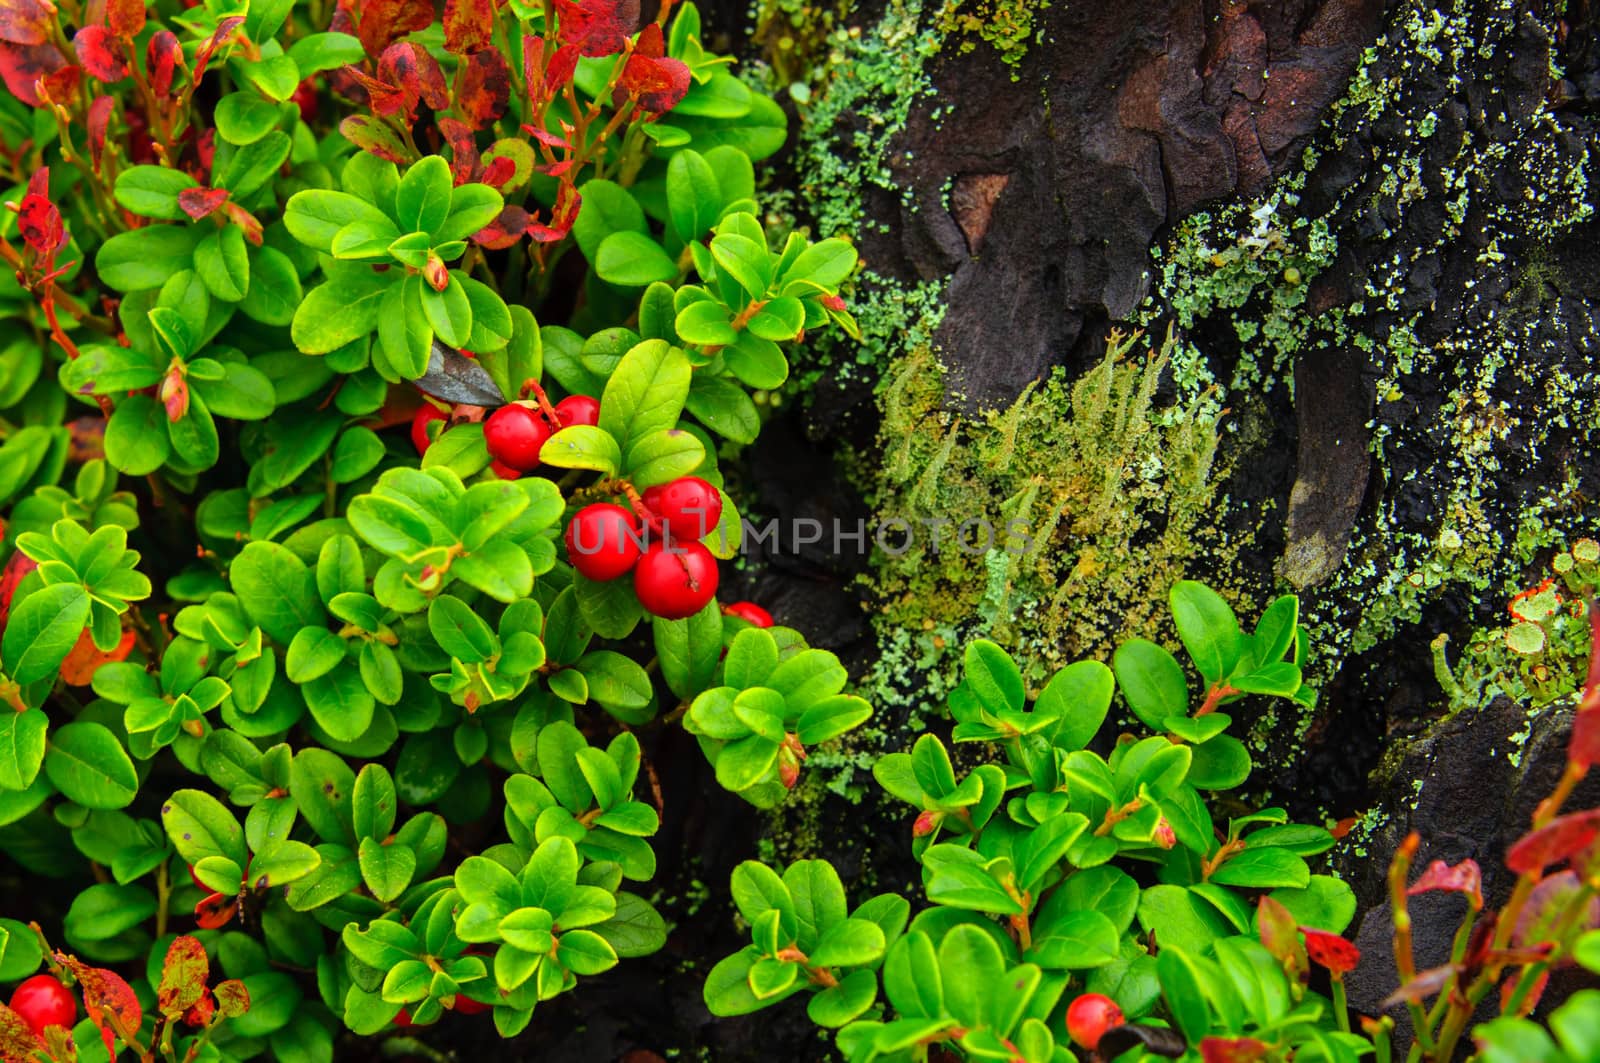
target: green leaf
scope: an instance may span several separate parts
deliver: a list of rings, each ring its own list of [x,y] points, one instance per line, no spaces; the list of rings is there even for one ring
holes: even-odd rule
[[[285,104],[278,104],[263,99],[254,92],[242,91],[225,94],[216,104],[214,117],[217,133],[226,143],[242,146],[259,141],[275,128],[285,116]]]
[[[1009,711],[1016,712],[1024,708],[1025,690],[1020,670],[1014,660],[996,644],[984,639],[977,639],[967,646],[964,657],[964,674],[967,685],[984,705],[993,712]]]
[[[170,276],[190,267],[195,246],[204,231],[198,227],[171,225],[155,225],[116,234],[101,245],[95,257],[95,267],[100,280],[113,289],[126,292],[160,288]]]
[[[613,182],[601,179],[586,181],[578,190],[582,200],[582,207],[573,225],[573,234],[585,258],[591,263],[596,262],[601,242],[613,233],[626,231],[648,236],[649,228],[644,213],[638,202],[628,190]]]
[[[693,473],[703,465],[706,459],[705,448],[697,437],[690,432],[677,429],[665,429],[651,432],[632,441],[627,450],[623,465],[634,484],[641,489],[667,483]]]
[[[441,292],[426,284],[419,287],[421,305],[430,326],[441,341],[453,347],[466,348],[472,333],[474,314],[459,271],[450,271],[447,287]]]
[[[444,223],[432,232],[436,245],[452,241],[467,239],[494,221],[502,211],[504,203],[501,193],[493,187],[478,182],[456,186],[452,191],[449,212]]]
[[[433,233],[443,225],[451,210],[452,186],[449,163],[440,155],[427,155],[409,167],[401,179],[396,198],[397,220],[406,231]]]
[[[688,411],[708,428],[731,441],[739,443],[753,442],[760,430],[760,417],[754,403],[742,388],[723,378],[710,376],[702,373],[694,376],[686,404]]]
[[[59,583],[36,590],[21,601],[6,624],[0,652],[7,673],[17,684],[28,685],[55,674],[88,623],[90,611],[89,595],[80,583]]]
[[[366,56],[359,39],[349,34],[337,32],[322,32],[308,34],[297,38],[288,50],[288,56],[294,61],[302,76],[309,78],[312,74],[341,67],[353,63],[358,63]]]
[[[777,344],[744,331],[735,344],[723,349],[722,354],[730,371],[745,385],[762,390],[776,389],[787,380],[789,369],[788,362]]]
[[[691,369],[684,353],[660,340],[641,341],[624,355],[607,383],[602,397],[599,428],[609,433],[623,445],[624,451],[636,441],[653,432],[669,429],[675,426],[689,392]]]
[[[115,469],[132,476],[145,476],[164,465],[170,453],[170,441],[167,433],[165,412],[152,396],[136,393],[119,403],[106,426],[105,447],[107,460]]]
[[[415,854],[409,847],[398,843],[385,844],[370,837],[363,837],[359,847],[359,863],[363,880],[376,899],[386,904],[399,897],[409,885],[416,868]]]
[[[399,281],[395,272],[377,273],[360,264],[348,264],[328,281],[307,293],[292,321],[291,336],[296,346],[305,354],[326,354],[369,335],[378,327],[381,309],[388,289]]]
[[[242,867],[247,859],[244,832],[234,815],[214,797],[199,790],[183,789],[174,793],[162,806],[162,821],[178,853],[187,863],[194,864],[208,857],[222,857]]]
[[[38,776],[46,752],[46,735],[49,723],[47,715],[41,709],[31,708],[24,712],[5,711],[0,717],[0,791],[22,791],[30,787]]]
[[[1064,668],[1051,678],[1037,698],[1034,713],[1054,718],[1057,722],[1042,732],[1057,748],[1072,751],[1084,748],[1098,732],[1109,710],[1115,690],[1115,679],[1111,670],[1098,661],[1079,661]]]
[[[1192,747],[1193,755],[1186,781],[1197,789],[1214,790],[1232,789],[1243,784],[1251,771],[1251,760],[1248,750],[1241,741],[1224,733]]]
[[[1227,860],[1211,874],[1210,881],[1220,884],[1254,889],[1303,888],[1309,885],[1311,875],[1304,859],[1286,849],[1274,847],[1248,847]]]
[[[1170,593],[1170,600],[1176,626],[1184,645],[1207,684],[1215,684],[1232,672],[1243,653],[1242,639],[1237,619],[1225,600],[1213,590],[1199,582],[1186,580],[1176,583]]]
[[[486,622],[460,599],[451,595],[442,595],[435,599],[428,611],[428,627],[441,649],[460,660],[470,663],[486,661],[498,652],[497,640]]]
[[[798,281],[806,281],[825,289],[834,290],[850,276],[857,262],[857,251],[848,241],[838,238],[829,238],[814,244],[801,253],[788,267],[781,278],[785,293],[789,294],[788,284]]]
[[[459,279],[470,308],[471,327],[467,348],[479,354],[504,348],[511,339],[514,327],[510,312],[504,300],[490,287],[461,273]]]
[[[710,250],[718,268],[731,276],[752,300],[764,298],[772,280],[771,256],[766,247],[747,237],[733,233],[723,232],[712,238]]]
[[[283,326],[292,323],[294,313],[303,297],[302,287],[292,261],[280,251],[270,246],[251,251],[252,261],[248,272],[249,286],[238,308],[244,315],[263,324]]]
[[[615,437],[603,428],[586,425],[575,425],[562,429],[550,437],[540,450],[540,461],[558,468],[594,470],[608,477],[615,476],[621,468],[621,450]]]
[[[732,316],[726,306],[714,300],[706,299],[690,303],[675,315],[674,328],[683,341],[709,347],[720,347],[736,343],[740,335],[731,325]]]
[[[851,918],[835,923],[821,937],[818,943],[808,956],[811,965],[825,967],[860,966],[873,963],[882,958],[886,945],[882,928],[871,922]]]
[[[353,843],[352,797],[355,775],[337,755],[327,750],[308,747],[296,753],[291,764],[289,783],[290,794],[305,820],[322,839],[330,842]]]
[[[654,282],[675,280],[678,275],[677,265],[660,245],[642,233],[631,231],[618,231],[606,236],[599,244],[594,262],[596,273],[606,282],[624,287],[644,287]]]
[[[722,652],[722,615],[719,605],[713,601],[695,615],[683,620],[670,621],[653,617],[652,626],[656,653],[663,677],[670,690],[681,699],[691,699],[710,685]]]
[[[233,561],[229,571],[230,581],[240,603],[255,622],[270,636],[284,646],[288,646],[303,627],[320,627],[325,620],[317,594],[314,572],[285,546],[267,542],[251,542]]]
[[[157,908],[156,897],[143,886],[96,883],[85,888],[75,897],[64,919],[64,929],[71,937],[85,941],[104,941],[134,928],[155,916]]]
[[[214,177],[215,187],[229,190],[235,200],[248,197],[273,177],[288,157],[292,145],[290,137],[282,131],[274,130],[236,150],[221,173]]]
[[[1119,956],[1119,935],[1116,927],[1107,916],[1094,909],[1053,912],[1049,919],[1042,918],[1035,921],[1032,946],[1023,958],[1048,969],[1086,969],[1107,965]]]
[[[170,221],[184,221],[188,218],[179,205],[179,192],[199,186],[194,179],[183,171],[154,165],[132,166],[118,174],[113,191],[117,203],[131,212],[144,217]]]
[[[1158,645],[1145,639],[1132,639],[1120,645],[1113,656],[1113,669],[1122,692],[1134,714],[1151,729],[1160,730],[1162,721],[1169,716],[1186,716],[1189,711],[1188,683],[1181,666],[1173,655]]]
[[[363,221],[379,229],[394,224],[387,215],[375,206],[356,196],[343,192],[312,189],[296,192],[285,204],[283,221],[292,236],[302,244],[315,250],[331,253],[334,239],[342,228],[354,222]]]
[[[668,162],[666,178],[667,203],[674,230],[684,243],[702,238],[714,225],[722,209],[723,199],[716,173],[702,155],[692,150],[685,150],[673,154]]]

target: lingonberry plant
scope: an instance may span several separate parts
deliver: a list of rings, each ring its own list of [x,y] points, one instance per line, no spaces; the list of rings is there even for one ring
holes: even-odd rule
[[[8,852],[25,867],[90,883],[64,903],[58,933],[92,968],[13,919],[0,924],[0,980],[24,981],[0,1019],[6,1059],[93,1055],[75,998],[112,1057],[331,1059],[339,1025],[364,1034],[487,1010],[503,1035],[523,1030],[540,1002],[665,941],[665,922],[635,884],[653,877],[660,802],[638,799],[644,762],[636,730],[684,721],[730,790],[771,805],[796,784],[806,752],[868,718],[837,660],[748,601],[725,613],[716,600],[719,563],[738,552],[741,520],[717,465],[723,445],[752,443],[762,424],[750,392],[785,383],[788,346],[823,328],[856,329],[839,293],[857,265],[848,239],[769,231],[759,218],[754,164],[784,142],[784,113],[704,48],[694,4],[665,2],[641,28],[636,5],[614,0],[293,3],[289,0],[77,4],[0,0],[0,146],[4,146],[0,366],[0,501],[8,515],[0,596],[0,816]]]

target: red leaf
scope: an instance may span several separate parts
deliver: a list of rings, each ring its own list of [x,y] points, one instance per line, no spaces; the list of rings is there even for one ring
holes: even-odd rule
[[[236,898],[229,899],[219,892],[215,892],[203,898],[195,907],[197,925],[203,929],[218,929],[232,920],[238,909],[239,903]]]
[[[535,220],[528,225],[528,234],[534,241],[544,243],[560,241],[570,232],[581,207],[581,197],[575,187],[568,181],[564,181],[558,191],[555,213],[551,224],[547,226]]]
[[[1434,860],[1407,892],[1410,896],[1432,891],[1444,891],[1464,893],[1468,896],[1474,910],[1482,909],[1483,903],[1481,884],[1481,869],[1474,859],[1466,859],[1453,866],[1448,865],[1442,860]]]
[[[481,246],[494,250],[507,248],[518,242],[528,229],[531,221],[530,217],[524,209],[515,205],[507,205],[502,210],[499,216],[487,226],[472,236],[472,240]]]
[[[515,177],[517,168],[515,163],[509,156],[496,156],[485,170],[481,178],[481,183],[497,188],[501,188]]]
[[[1567,859],[1590,845],[1600,834],[1600,809],[1591,809],[1586,811],[1560,816],[1544,827],[1525,835],[1512,845],[1506,856],[1507,867],[1520,874],[1538,874],[1551,864]]]
[[[418,98],[434,111],[448,110],[450,103],[447,82],[438,61],[424,48],[410,42],[401,42],[391,46],[384,51],[378,66],[379,77],[388,83],[405,89],[412,100],[409,108],[413,109]]]
[[[1203,1063],[1254,1063],[1267,1057],[1270,1046],[1256,1039],[1247,1037],[1235,1038],[1206,1037],[1201,1041],[1199,1048]]]
[[[1443,988],[1458,974],[1460,969],[1456,965],[1448,964],[1418,973],[1414,978],[1400,987],[1380,1004],[1380,1009],[1385,1010],[1397,1004],[1410,1002],[1421,1003],[1428,997],[1437,993]]]
[[[635,51],[627,60],[620,80],[623,87],[636,101],[641,110],[657,114],[668,112],[684,97],[690,85],[690,71],[685,64],[675,59],[663,57],[662,31],[657,24],[651,23],[640,35]]]
[[[1521,947],[1547,945],[1555,939],[1558,921],[1580,914],[1576,928],[1582,930],[1592,927],[1600,913],[1600,900],[1591,898],[1585,902],[1586,912],[1579,913],[1572,912],[1580,894],[1581,884],[1579,875],[1569,868],[1543,878],[1531,891],[1519,912],[1510,940],[1513,945]]]
[[[1568,760],[1588,768],[1600,764],[1600,600],[1589,603],[1589,615],[1591,626],[1591,658],[1583,696],[1579,703],[1569,743]]]
[[[1525,996],[1521,1008],[1516,1014],[1527,1015],[1536,1007],[1549,981],[1550,972],[1547,968],[1537,976],[1533,986]],[[1522,972],[1514,971],[1501,985],[1501,996],[1500,1008],[1502,1014],[1509,1014],[1508,1009],[1514,992],[1521,981]]]
[[[204,947],[197,938],[182,934],[171,942],[165,955],[158,991],[158,1005],[161,1013],[169,1019],[177,1018],[201,1002],[206,996],[206,983],[209,977],[209,961]]]
[[[446,50],[454,54],[462,55],[493,46],[493,32],[496,16],[496,0],[446,0],[443,19],[443,25]]]
[[[540,78],[544,60],[545,42],[544,37],[533,35],[524,36],[522,44],[522,63],[525,84],[531,89]]]
[[[369,55],[375,58],[381,55],[389,45],[410,33],[428,28],[434,20],[434,10],[431,0],[361,0],[358,7],[352,3],[350,9],[356,21],[356,35]]]
[[[131,38],[139,33],[144,27],[146,20],[145,0],[106,0],[106,16],[111,32],[120,37]]]
[[[628,37],[639,18],[639,0],[556,0],[560,38],[564,43],[578,45],[585,56],[595,57],[612,55],[623,50]]]
[[[474,53],[465,60],[460,82],[458,108],[463,118],[475,129],[481,128],[495,121],[505,114],[509,101],[511,74],[509,66],[498,50],[486,49]]]
[[[438,121],[438,128],[452,149],[452,178],[455,185],[464,184],[475,179],[480,169],[481,159],[472,131],[466,124],[455,118],[443,118]]]
[[[101,651],[94,643],[90,632],[86,629],[64,659],[59,669],[61,678],[68,686],[87,687],[91,685],[94,676],[103,665],[125,660],[135,644],[135,633],[131,630],[124,630],[117,645],[108,651]]]
[[[178,194],[178,203],[183,212],[192,219],[199,220],[215,212],[229,199],[229,192],[225,189],[201,188],[186,188]]]
[[[20,205],[18,227],[24,241],[40,258],[47,259],[65,245],[67,237],[59,210],[44,194],[30,190],[24,197]]]
[[[146,52],[150,86],[154,95],[159,99],[164,99],[170,93],[175,68],[182,60],[181,46],[176,36],[168,30],[160,30],[149,39]]]
[[[60,105],[70,108],[77,101],[83,69],[76,65],[68,65],[41,77],[37,84],[37,91],[42,103]]]
[[[544,88],[548,97],[553,98],[562,87],[573,79],[577,63],[581,56],[580,48],[575,45],[566,45],[559,48],[553,56],[546,70]]]
[[[549,131],[534,125],[525,124],[520,128],[532,138],[552,148],[571,149],[571,143],[565,138],[549,132]]]
[[[31,107],[40,107],[44,104],[35,88],[39,79],[68,66],[67,61],[53,44],[23,45],[0,41],[0,77],[14,96]]]
[[[1312,961],[1338,976],[1355,969],[1360,959],[1360,951],[1354,944],[1338,935],[1306,927],[1299,927],[1305,936],[1307,953]]]
[[[16,550],[0,572],[0,630],[3,630],[9,615],[13,597],[18,586],[26,576],[37,568],[37,562]]]
[[[241,229],[247,242],[256,247],[263,246],[264,230],[261,222],[241,206],[230,201],[223,204],[223,211],[233,225]]]
[[[7,1060],[30,1061],[38,1058],[36,1054],[44,1048],[44,1043],[23,1017],[4,1003],[0,1003],[0,1059]]]
[[[142,1009],[131,987],[122,977],[109,970],[91,967],[72,957],[57,951],[55,957],[57,962],[71,970],[78,980],[87,1015],[101,1031],[109,1053],[115,1058],[113,1029],[107,1020],[108,1015],[113,1017],[131,1034],[137,1032],[143,1020]]]
[[[73,39],[74,49],[82,66],[92,76],[105,83],[115,83],[128,75],[128,67],[121,54],[122,43],[103,26],[91,25],[79,29]]]
[[[55,18],[55,6],[46,0],[0,0],[0,40],[22,45],[38,45],[49,41]]]
[[[112,96],[102,95],[93,100],[89,108],[87,121],[89,148],[93,172],[99,174],[109,123],[116,110],[116,101]]]
[[[185,1023],[192,1027],[204,1026],[210,1022],[216,1010],[216,1001],[210,990],[202,986],[202,994],[199,1000],[182,1014],[182,1018]]]
[[[219,21],[213,33],[199,47],[196,52],[193,80],[197,86],[204,75],[210,60],[217,50],[230,40],[237,29],[244,23],[243,16],[230,16]]]

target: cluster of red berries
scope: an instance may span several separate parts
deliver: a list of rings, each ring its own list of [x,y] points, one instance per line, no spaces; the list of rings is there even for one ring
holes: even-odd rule
[[[46,1027],[60,1026],[70,1030],[76,1018],[77,1004],[75,997],[58,979],[49,974],[40,974],[29,978],[17,986],[10,1001],[10,1008],[22,1018],[36,1035],[43,1037]]]
[[[719,526],[723,505],[719,489],[699,477],[685,477],[647,489],[641,499],[648,518],[614,503],[594,503],[579,510],[568,525],[565,537],[570,561],[581,575],[593,581],[611,581],[633,572],[635,593],[647,613],[667,619],[682,619],[698,612],[715,597],[719,575],[716,559],[700,541]]]
[[[578,425],[597,426],[599,421],[599,401],[589,396],[575,395],[562,400],[552,408],[557,422],[552,424],[548,415],[532,402],[514,402],[498,408],[483,421],[484,438],[491,460],[491,470],[502,479],[516,479],[539,468],[542,447],[557,430]],[[447,421],[449,413],[426,402],[414,416],[411,428],[412,440],[419,454],[425,454],[434,437],[430,429],[431,423]]]

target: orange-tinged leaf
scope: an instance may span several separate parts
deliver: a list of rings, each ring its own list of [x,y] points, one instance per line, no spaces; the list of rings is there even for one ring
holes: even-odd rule
[[[443,19],[443,25],[446,50],[454,54],[462,55],[493,46],[493,33],[496,15],[496,0],[446,0]]]
[[[410,33],[425,29],[433,24],[434,10],[431,0],[363,0],[348,7],[356,23],[355,33],[370,57],[377,58],[391,44]]]
[[[143,1012],[136,995],[129,984],[119,975],[107,969],[91,967],[76,958],[57,951],[55,955],[57,963],[68,968],[77,979],[88,1016],[102,1034],[109,1054],[115,1058],[114,1039],[117,1035],[109,1019],[114,1018],[121,1027],[131,1033],[138,1031],[143,1019]]]
[[[1262,945],[1277,959],[1291,978],[1303,981],[1308,969],[1307,953],[1300,937],[1298,925],[1286,906],[1264,894],[1259,900],[1257,922]]]
[[[158,992],[159,1009],[169,1020],[177,1018],[202,1001],[206,994],[206,983],[209,977],[209,961],[204,947],[197,938],[187,935],[181,935],[173,940],[165,956]]]
[[[688,67],[679,60],[665,57],[661,28],[653,22],[641,32],[635,49],[626,62],[620,81],[622,86],[636,101],[641,110],[657,114],[665,113],[677,105],[688,91],[691,77]]]
[[[79,29],[73,38],[73,46],[80,63],[89,74],[102,82],[113,83],[127,76],[128,68],[123,56],[122,43],[106,27],[90,25]]]
[[[245,1014],[251,1005],[248,991],[244,984],[237,980],[228,980],[220,983],[213,989],[218,1007],[226,1017],[233,1018]]]
[[[596,57],[612,55],[622,50],[639,18],[639,0],[556,0],[560,41],[564,43],[578,45],[585,56]]]
[[[32,1029],[23,1017],[4,1003],[0,1003],[0,1059],[7,1063],[30,1063],[38,1057],[34,1054],[43,1046],[43,1041]]]
[[[474,53],[466,58],[460,81],[460,88],[456,102],[463,119],[476,130],[495,121],[505,114],[509,100],[511,73],[507,62],[498,50],[486,49]]]
[[[1250,1037],[1230,1038],[1206,1037],[1201,1041],[1199,1048],[1203,1063],[1255,1063],[1266,1058],[1271,1047],[1265,1043]]]
[[[60,670],[61,677],[69,686],[88,687],[100,667],[106,664],[125,660],[135,643],[135,632],[124,629],[117,645],[109,651],[101,651],[94,643],[87,628],[63,661]]]
[[[146,20],[145,0],[106,0],[106,15],[109,28],[113,34],[121,37],[130,38],[138,34],[144,27]]]

